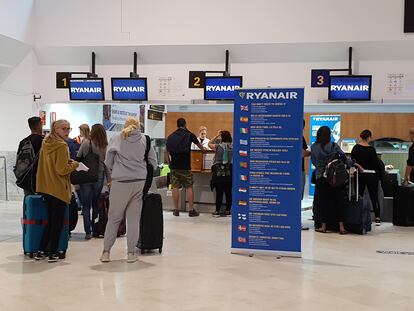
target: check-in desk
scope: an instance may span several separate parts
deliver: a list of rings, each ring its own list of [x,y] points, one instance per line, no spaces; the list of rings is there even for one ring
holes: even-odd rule
[[[212,174],[211,171],[211,167],[213,163],[214,151],[207,151],[203,152],[199,150],[191,150],[191,170],[193,174],[193,186],[194,202],[196,209],[202,212],[211,212],[215,210],[215,192],[210,189],[210,182]],[[174,207],[172,197],[172,191],[166,188],[158,189],[158,191],[163,196],[163,205],[165,210],[172,210]],[[188,203],[186,199],[186,189],[180,189],[180,199],[179,206],[181,211],[188,211]]]

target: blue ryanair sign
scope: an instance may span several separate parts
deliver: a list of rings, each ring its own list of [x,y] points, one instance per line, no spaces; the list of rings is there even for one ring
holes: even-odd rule
[[[371,100],[371,90],[372,76],[330,76],[329,91],[328,100]]]
[[[80,79],[69,79],[69,90],[70,100],[104,100],[104,85],[103,78],[84,78]]]
[[[144,101],[148,100],[147,87],[147,78],[111,78],[112,90],[112,100],[127,100]]]
[[[224,76],[222,77],[205,77],[204,99],[209,100],[234,100],[235,94],[235,90],[242,87],[242,76]]]

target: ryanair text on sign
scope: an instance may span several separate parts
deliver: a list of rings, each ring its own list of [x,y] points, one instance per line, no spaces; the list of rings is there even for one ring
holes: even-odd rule
[[[369,100],[371,96],[371,76],[330,76],[329,97],[330,100]]]
[[[147,100],[147,78],[112,78],[112,96],[113,100],[132,100],[143,101]]]
[[[242,85],[242,77],[205,77],[205,94],[204,98],[207,100],[234,100],[235,90],[239,89]]]
[[[103,79],[70,79],[69,83],[70,99],[73,100],[103,100],[104,98]]]

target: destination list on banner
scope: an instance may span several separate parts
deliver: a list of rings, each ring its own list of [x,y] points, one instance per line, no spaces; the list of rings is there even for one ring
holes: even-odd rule
[[[266,89],[241,89],[236,91],[234,110],[233,194],[232,211],[232,252],[265,253],[292,256],[301,256],[301,158],[304,90],[302,88],[276,89]]]

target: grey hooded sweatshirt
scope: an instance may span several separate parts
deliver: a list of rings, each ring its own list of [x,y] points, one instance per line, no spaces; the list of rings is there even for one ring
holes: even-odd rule
[[[146,179],[147,172],[145,159],[146,139],[138,129],[131,132],[129,136],[125,139],[119,134],[112,138],[109,143],[105,160],[105,164],[111,173],[111,176],[114,181],[129,182]],[[151,147],[147,158],[154,168],[157,166],[157,161],[155,151]]]

